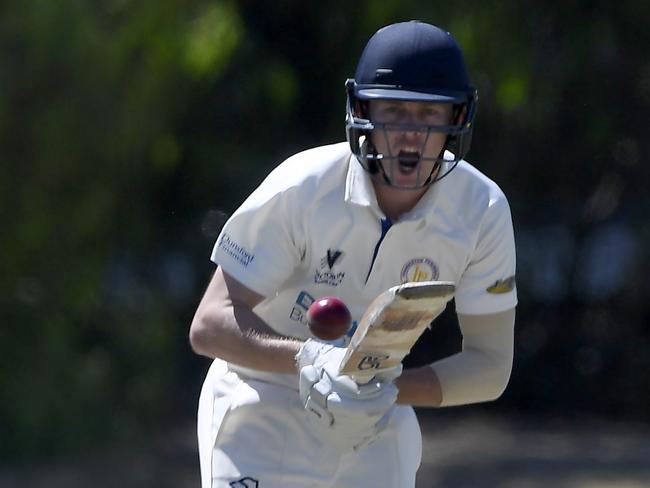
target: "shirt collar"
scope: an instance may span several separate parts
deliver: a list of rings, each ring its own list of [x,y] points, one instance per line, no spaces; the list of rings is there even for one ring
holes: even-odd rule
[[[383,216],[383,214],[378,205],[377,200],[369,174],[361,165],[354,155],[351,155],[348,166],[348,170],[346,180],[345,201],[361,206],[369,207]]]
[[[354,155],[350,156],[346,180],[345,201],[361,206],[368,207],[380,216],[384,218],[384,213],[379,207],[374,189],[369,173],[363,168]],[[399,221],[413,221],[422,219],[425,220],[435,212],[436,203],[440,188],[440,182],[433,184],[421,198],[413,209],[402,217]]]

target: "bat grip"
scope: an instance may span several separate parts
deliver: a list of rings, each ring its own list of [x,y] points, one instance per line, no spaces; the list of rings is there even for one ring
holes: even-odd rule
[[[374,372],[368,371],[370,372],[361,372],[351,375],[351,377],[357,384],[362,385],[369,383],[375,376],[375,372],[373,371]]]

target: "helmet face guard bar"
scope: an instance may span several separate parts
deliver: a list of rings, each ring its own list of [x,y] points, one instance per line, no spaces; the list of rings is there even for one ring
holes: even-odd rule
[[[397,87],[374,87],[373,93],[391,94],[390,97],[364,96],[370,94],[364,89],[364,95],[359,96],[360,87],[353,79],[346,82],[347,93],[346,134],[352,151],[364,168],[372,174],[381,172],[385,183],[397,188],[412,189],[422,188],[446,177],[465,156],[469,150],[476,107],[476,92],[472,87],[466,92],[447,92],[443,94],[433,94],[396,89]],[[456,107],[453,118],[464,117],[456,125],[389,124],[372,122],[362,111],[362,102],[373,99],[382,100],[387,99],[431,103],[451,103]],[[418,160],[418,172],[415,184],[411,186],[403,186],[395,184],[394,169],[405,156],[394,155],[389,143],[388,132],[425,132],[426,136],[421,148]],[[446,142],[440,153],[435,157],[424,157],[424,148],[432,133],[440,133],[447,134]],[[383,138],[389,153],[378,153],[373,142],[378,137]],[[426,161],[433,163],[428,174],[420,174]]]

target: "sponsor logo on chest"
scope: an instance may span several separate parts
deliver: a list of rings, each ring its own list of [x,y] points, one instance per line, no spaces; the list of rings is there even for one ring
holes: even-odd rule
[[[293,306],[289,316],[291,320],[299,322],[303,324],[307,323],[306,313],[308,309],[315,300],[315,298],[306,291],[301,291],[298,295]]]
[[[299,322],[306,326],[308,322],[307,316],[307,312],[312,303],[316,300],[313,296],[304,290],[299,292],[290,312],[289,317],[292,321]],[[348,344],[357,327],[358,322],[354,319],[350,328],[344,337],[341,338],[336,341],[339,347],[343,347]]]
[[[335,287],[340,285],[345,276],[345,272],[335,270],[334,267],[336,263],[340,261],[344,254],[342,251],[335,249],[327,249],[327,253],[320,261],[320,267],[314,271],[314,283],[319,284],[324,284]]]

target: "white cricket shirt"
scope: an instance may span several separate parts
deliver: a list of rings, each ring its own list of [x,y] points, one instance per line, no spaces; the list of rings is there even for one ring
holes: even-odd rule
[[[456,283],[456,310],[462,314],[490,314],[513,308],[517,302],[514,280],[516,259],[511,215],[506,197],[497,185],[464,160],[446,177],[430,187],[413,210],[391,223],[378,207],[369,175],[352,155],[347,142],[314,148],[294,155],[274,169],[225,224],[216,242],[211,259],[242,284],[267,298],[254,311],[279,333],[305,339],[311,337],[304,317],[309,306],[317,297],[338,296],[348,305],[354,321],[358,321],[368,305],[376,296],[390,287],[408,281],[442,280]],[[236,367],[238,371],[260,378],[274,377],[283,384],[296,385],[296,375],[273,375]]]

